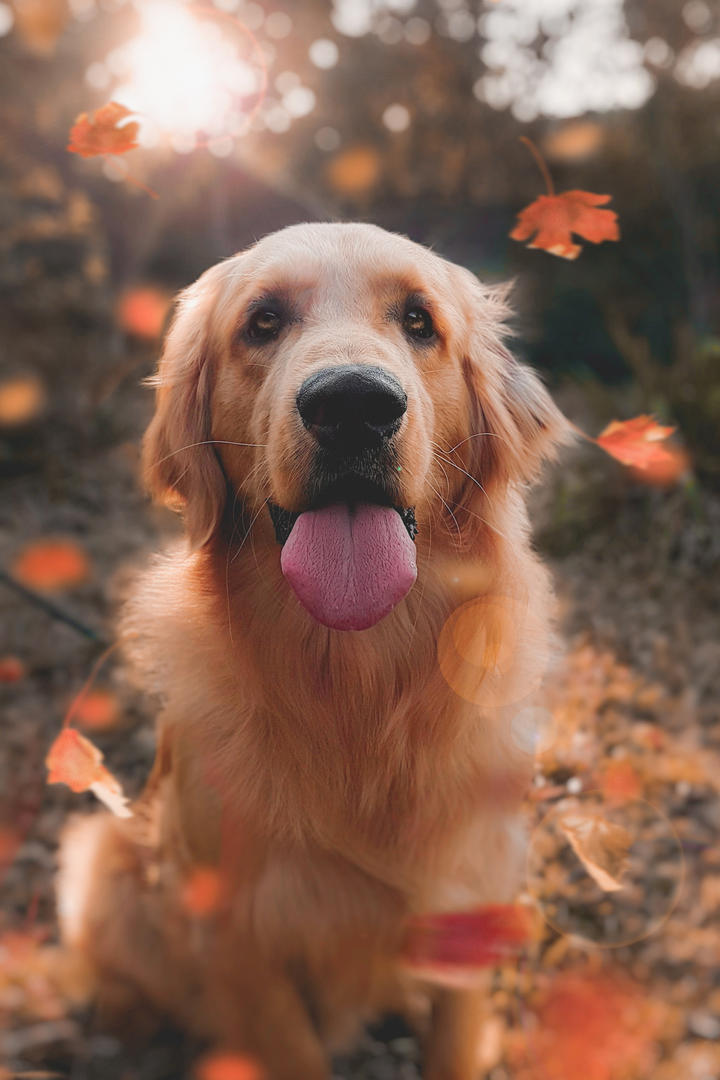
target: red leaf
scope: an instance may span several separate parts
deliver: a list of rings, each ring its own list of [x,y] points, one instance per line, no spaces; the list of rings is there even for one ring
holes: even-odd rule
[[[137,147],[137,135],[139,126],[137,122],[126,123],[121,127],[117,126],[119,122],[132,115],[132,111],[114,101],[98,109],[90,118],[89,113],[82,113],[76,119],[70,133],[70,141],[66,150],[87,157],[108,154],[122,154]]]
[[[13,568],[16,577],[24,584],[34,588],[52,590],[60,589],[78,584],[86,580],[89,574],[89,561],[83,549],[74,541],[57,539],[38,541],[26,547],[16,561]]]
[[[216,1052],[206,1056],[197,1064],[195,1072],[196,1080],[263,1080],[264,1073],[256,1062],[251,1058],[231,1053]]]
[[[527,240],[535,234],[534,240],[526,246],[533,248],[539,248],[566,259],[576,259],[583,247],[572,242],[572,233],[576,234],[594,243],[618,240],[620,235],[615,211],[596,208],[612,199],[610,195],[601,195],[580,190],[572,190],[556,195],[542,195],[519,213],[517,224],[510,234],[511,238],[520,241]]]
[[[65,727],[51,746],[46,759],[46,764],[49,771],[47,783],[64,783],[77,793],[92,790],[117,816],[126,817],[131,815],[120,785],[113,775],[102,765],[103,755],[91,742],[74,729]]]
[[[687,469],[687,457],[683,451],[675,447],[663,445],[664,440],[675,431],[674,427],[659,426],[652,416],[641,415],[626,421],[612,421],[594,441],[606,452],[624,465],[632,467],[641,478],[660,483],[672,483]]]
[[[465,911],[445,912],[417,916],[412,919],[404,950],[405,962],[409,967],[426,971],[429,976],[455,970],[465,970],[500,964],[515,956],[530,937],[531,926],[528,911],[520,905],[488,905]]]

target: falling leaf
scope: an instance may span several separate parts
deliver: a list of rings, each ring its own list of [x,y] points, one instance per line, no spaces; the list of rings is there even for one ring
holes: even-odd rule
[[[27,671],[25,666],[22,660],[14,656],[8,655],[0,658],[0,683],[13,683],[18,682],[26,677]]]
[[[640,798],[643,790],[641,780],[636,770],[630,762],[623,760],[612,760],[603,768],[600,784],[600,789],[607,800],[612,803],[617,804]]]
[[[7,427],[13,427],[23,425],[34,419],[42,412],[46,402],[46,395],[44,386],[41,380],[35,376],[28,375],[15,377],[0,382],[0,425]]]
[[[576,234],[594,243],[619,240],[619,231],[616,212],[597,208],[611,200],[611,195],[601,195],[581,190],[574,190],[557,194],[542,195],[519,213],[517,224],[510,234],[511,238],[523,242],[534,235],[534,240],[526,246],[545,250],[552,254],[568,259],[576,259],[582,250],[582,246],[572,242],[572,233]]]
[[[214,913],[218,908],[223,896],[224,886],[220,873],[212,867],[198,867],[190,874],[182,889],[182,903],[186,910],[197,917],[205,917]]]
[[[171,301],[170,294],[163,290],[150,286],[143,286],[129,289],[119,297],[116,312],[117,323],[125,330],[139,337],[152,340],[161,336]]]
[[[33,588],[48,590],[56,590],[73,586],[85,581],[89,575],[89,561],[85,551],[73,540],[54,539],[38,541],[27,546],[16,560],[13,567],[14,575],[24,584]]]
[[[256,1061],[246,1056],[230,1053],[217,1052],[208,1055],[199,1061],[195,1070],[195,1080],[263,1080],[264,1073]]]
[[[626,869],[628,852],[632,842],[631,834],[623,826],[610,822],[595,814],[582,815],[574,812],[566,812],[559,817],[558,824],[579,859],[588,873],[605,892],[613,892],[624,888],[621,879]]]
[[[77,793],[90,790],[119,817],[130,817],[131,813],[127,806],[127,800],[118,781],[102,764],[103,755],[92,743],[73,728],[65,727],[52,744],[46,759],[46,764],[49,771],[47,783],[64,783],[73,791]]]
[[[118,702],[114,694],[107,690],[98,689],[90,691],[81,695],[72,706],[73,721],[88,730],[102,731],[114,727],[118,720],[119,714]]]
[[[642,478],[662,484],[674,482],[686,469],[688,464],[687,455],[679,448],[662,444],[676,429],[671,426],[665,427],[658,424],[652,416],[641,415],[626,421],[612,421],[594,441],[606,452],[624,465],[631,467]]]
[[[119,122],[132,115],[132,111],[114,101],[96,110],[92,117],[87,113],[80,113],[71,129],[67,150],[85,157],[90,157],[105,154],[122,154],[137,147],[137,136],[139,124],[134,121],[119,127]]]
[[[463,972],[503,963],[517,955],[530,936],[530,921],[527,909],[512,905],[488,905],[465,911],[445,912],[417,916],[412,919],[404,950],[404,959],[407,966],[429,978],[453,982],[453,971],[463,982]]]

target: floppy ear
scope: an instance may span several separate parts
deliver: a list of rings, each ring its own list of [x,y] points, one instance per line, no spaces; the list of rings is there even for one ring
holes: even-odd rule
[[[207,443],[211,436],[210,397],[213,364],[210,346],[209,322],[220,280],[220,267],[215,266],[180,296],[177,309],[166,338],[157,374],[152,381],[156,387],[156,410],[143,441],[143,470],[146,486],[156,500],[176,510],[182,510],[190,543],[195,548],[201,547],[210,539],[220,522],[226,499],[227,483],[213,445]]]
[[[471,437],[457,447],[457,455],[462,454],[464,468],[478,483],[468,479],[458,500],[459,505],[471,510],[483,492],[478,485],[485,489],[528,483],[536,479],[545,460],[554,457],[559,444],[571,441],[572,429],[535,372],[515,359],[503,342],[508,333],[505,322],[510,310],[507,302],[510,286],[484,287],[465,270],[462,277],[469,292],[469,330],[463,362],[465,377],[471,404]]]

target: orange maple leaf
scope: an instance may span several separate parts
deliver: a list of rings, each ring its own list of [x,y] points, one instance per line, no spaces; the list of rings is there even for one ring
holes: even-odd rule
[[[662,444],[675,430],[673,426],[665,427],[658,425],[653,416],[641,415],[626,421],[612,421],[594,441],[604,450],[623,464],[631,467],[643,477],[661,483],[671,483],[684,472],[688,464],[686,454],[677,447],[669,447]]]
[[[97,747],[73,728],[66,727],[60,733],[51,746],[46,758],[46,763],[48,770],[48,783],[64,783],[76,793],[90,790],[119,817],[130,817],[131,813],[127,806],[127,801],[117,780],[102,763],[103,755]]]
[[[526,246],[545,250],[552,254],[568,259],[576,259],[582,250],[582,246],[572,242],[572,233],[576,234],[594,243],[619,240],[619,234],[616,212],[597,208],[610,201],[611,197],[581,190],[572,190],[557,194],[542,195],[519,213],[517,224],[510,234],[511,238],[520,241],[527,240],[535,234],[535,239]]]
[[[105,154],[122,154],[137,147],[137,137],[139,126],[138,122],[129,122],[118,128],[119,122],[132,115],[132,111],[114,101],[96,110],[92,117],[87,113],[81,113],[76,119],[71,129],[67,150],[85,157],[90,157]]]
[[[35,542],[26,546],[14,563],[14,574],[22,583],[33,588],[48,590],[60,589],[76,585],[86,580],[90,571],[89,560],[84,550],[73,540],[49,539]]]

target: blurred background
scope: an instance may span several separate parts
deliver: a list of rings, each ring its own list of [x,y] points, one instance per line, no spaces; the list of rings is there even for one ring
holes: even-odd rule
[[[3,0],[0,4],[0,674],[0,866],[4,907],[0,932],[0,1075],[167,1079],[194,1075],[190,1049],[169,1037],[138,1057],[88,1027],[72,987],[49,968],[55,931],[52,885],[58,831],[71,810],[95,811],[92,797],[45,785],[44,757],[70,703],[113,634],[113,617],[133,570],[179,526],[169,514],[147,506],[137,477],[138,443],[153,404],[141,381],[152,371],[173,293],[217,261],[281,226],[307,220],[366,220],[408,235],[492,281],[515,280],[515,350],[540,371],[568,416],[592,437],[614,420],[649,412],[676,429],[690,467],[670,483],[640,478],[585,441],[566,454],[532,504],[537,544],[555,568],[568,660],[557,674],[530,807],[534,841],[527,890],[549,922],[526,958],[496,974],[491,1019],[478,1045],[479,1063],[490,1080],[712,1080],[720,1074],[720,861],[718,800],[720,655],[720,11],[711,0],[211,0]],[[609,195],[620,224],[620,242],[588,244],[573,262],[509,238],[519,212],[547,189],[523,136],[533,140],[559,192],[576,189]],[[78,718],[130,795],[140,790],[153,755],[153,705],[134,688],[115,654],[96,676],[94,707]],[[579,901],[577,869],[550,822],[559,799],[591,792],[603,816],[632,831],[636,878],[617,904],[600,891]],[[66,151],[72,124],[113,100],[127,107],[139,126],[136,149],[88,158]],[[417,1077],[418,1048],[407,1032],[386,1025],[367,1036],[359,1053],[336,1066],[344,1077]]]

